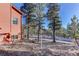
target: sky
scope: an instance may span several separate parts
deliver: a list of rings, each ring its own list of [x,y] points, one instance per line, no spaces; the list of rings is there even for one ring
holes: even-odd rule
[[[71,23],[71,19],[75,14],[78,18],[79,20],[79,4],[77,3],[61,3],[60,6],[60,20],[62,21],[61,24],[62,22],[62,27],[67,28],[67,24],[70,23]],[[44,25],[46,29],[49,28],[47,27],[49,22],[48,22],[46,18],[45,17],[45,22],[44,20],[45,24]],[[23,5],[20,3],[18,4],[13,4],[18,8],[19,8]],[[23,25],[25,23],[25,19],[23,17],[22,19]],[[47,8],[45,8],[45,12],[47,12]]]
[[[62,26],[66,28],[68,23],[71,23],[71,19],[75,14],[78,18],[79,20],[79,4],[75,3],[76,4],[72,3],[68,4],[69,3],[62,3],[64,4],[60,4],[60,19],[62,22]]]

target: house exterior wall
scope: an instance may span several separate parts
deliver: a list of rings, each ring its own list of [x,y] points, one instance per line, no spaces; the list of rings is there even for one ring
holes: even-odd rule
[[[1,42],[3,39],[4,35],[1,35],[2,34],[11,32],[10,31],[10,4],[4,3],[0,3],[0,40]]]
[[[10,33],[11,37],[13,35],[18,35],[19,36],[18,39],[21,39],[21,24],[22,26],[21,21],[21,15],[17,10],[16,12],[16,8],[15,10],[11,5],[12,4],[6,3],[0,3],[0,42],[2,41],[5,35],[1,35],[2,34],[6,33]],[[12,21],[14,17],[15,19],[15,16],[18,20],[18,24],[13,24]],[[12,37],[11,40],[13,40]]]
[[[12,8],[11,11],[12,12],[11,15],[12,13],[11,18],[11,34],[14,35],[18,35],[18,39],[22,38],[21,37],[21,24],[22,26],[21,21],[21,14],[19,12],[15,11],[16,10]],[[18,20],[17,24],[13,24],[12,20],[15,18],[19,19]]]
[[[1,30],[0,28],[0,33],[6,33],[10,32],[10,4],[5,3],[4,5],[4,3],[0,3],[0,26]]]

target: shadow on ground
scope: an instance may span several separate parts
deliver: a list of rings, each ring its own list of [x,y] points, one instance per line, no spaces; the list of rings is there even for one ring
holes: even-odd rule
[[[22,51],[6,51],[0,50],[0,56],[33,56],[36,55],[32,52]]]

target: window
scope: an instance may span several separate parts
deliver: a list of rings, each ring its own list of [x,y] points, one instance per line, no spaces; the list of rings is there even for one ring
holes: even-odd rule
[[[12,24],[18,24],[18,18],[13,18],[12,22],[14,23]]]
[[[18,39],[18,35],[12,35],[12,37],[11,35],[12,39]]]

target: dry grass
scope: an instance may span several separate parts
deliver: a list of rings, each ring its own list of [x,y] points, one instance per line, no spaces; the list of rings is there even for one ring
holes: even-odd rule
[[[40,46],[41,48],[40,42],[35,42],[37,43],[33,42],[24,42],[10,45],[1,45],[0,48],[0,55],[5,55],[12,56],[10,55],[19,56],[28,56],[26,55],[34,56],[38,56],[36,55],[42,56],[40,55],[47,56],[74,56],[79,55],[79,48],[70,44],[61,43],[59,42],[55,43],[51,42],[47,42],[43,41],[42,48],[41,50]]]

